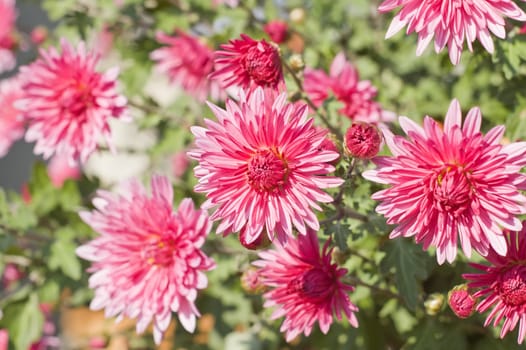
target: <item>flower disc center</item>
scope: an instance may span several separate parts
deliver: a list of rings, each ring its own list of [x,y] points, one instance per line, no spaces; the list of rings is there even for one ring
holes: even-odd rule
[[[273,150],[266,149],[257,151],[248,162],[248,169],[247,173],[250,186],[257,191],[263,191],[272,192],[283,186],[287,183],[288,173],[288,168],[285,160],[281,157]]]
[[[281,64],[279,54],[277,50],[269,44],[265,45],[259,42],[259,44],[250,48],[244,58],[243,65],[246,71],[257,84],[263,86],[276,84],[279,79],[279,73]]]
[[[142,251],[143,257],[149,265],[159,266],[163,267],[171,265],[173,263],[175,251],[175,241],[170,237],[164,237],[157,235],[152,235],[151,237],[145,244]]]
[[[320,300],[320,301],[324,300],[332,293],[334,285],[334,281],[333,277],[330,273],[319,268],[312,268],[304,273],[301,277],[295,279],[289,283],[289,288],[296,292],[299,292],[312,301]]]
[[[518,306],[526,304],[526,266],[515,266],[500,275],[497,286],[497,291],[504,304],[512,306]]]
[[[435,200],[435,204],[438,210],[451,213],[456,217],[469,207],[470,200],[471,198],[472,188],[470,183],[463,168],[456,166],[446,166],[435,178],[434,184],[432,186],[433,195]]]

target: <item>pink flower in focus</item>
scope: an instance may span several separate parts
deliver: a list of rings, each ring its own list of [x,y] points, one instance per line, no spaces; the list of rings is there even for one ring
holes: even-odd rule
[[[242,33],[241,39],[230,40],[229,44],[220,45],[223,50],[215,51],[215,72],[209,77],[220,82],[223,87],[238,86],[244,89],[253,89],[259,86],[282,90],[285,88],[279,49],[275,45],[264,40],[257,41]]]
[[[286,22],[278,20],[274,20],[269,22],[264,26],[264,30],[275,43],[279,44],[283,43],[286,39],[288,34],[288,26]]]
[[[113,117],[124,119],[127,99],[117,93],[117,84],[118,68],[113,68],[102,74],[94,70],[99,58],[93,52],[86,52],[84,44],[80,43],[76,49],[63,39],[61,43],[62,53],[57,52],[54,48],[40,51],[41,58],[32,64],[21,69],[25,81],[23,85],[25,97],[18,106],[24,113],[30,123],[25,139],[30,142],[36,141],[35,153],[44,155],[45,160],[55,153],[63,153],[73,161],[79,159],[84,163],[97,147],[98,142],[102,135],[111,149],[112,147],[109,119]]]
[[[209,79],[209,75],[214,71],[214,62],[213,51],[205,44],[196,37],[187,34],[178,29],[177,36],[169,36],[160,32],[156,34],[157,42],[168,45],[151,52],[150,58],[158,63],[156,68],[161,72],[167,75],[172,82],[178,84],[188,93],[200,101],[205,101],[209,95],[215,100],[223,100],[226,96],[218,82]]]
[[[518,172],[526,163],[526,142],[514,143],[502,146],[499,142],[504,133],[504,126],[492,128],[485,137],[480,131],[482,118],[479,108],[469,110],[464,125],[458,100],[453,100],[446,115],[443,131],[438,123],[429,117],[425,118],[423,128],[406,117],[400,117],[399,121],[408,138],[393,135],[386,127],[383,131],[386,142],[393,156],[375,158],[378,169],[364,172],[363,176],[369,180],[392,186],[375,194],[371,197],[382,202],[375,210],[388,218],[387,223],[399,225],[390,233],[390,238],[415,236],[416,243],[422,242],[424,250],[436,245],[438,263],[453,262],[456,256],[458,238],[466,256],[470,257],[472,248],[485,257],[491,247],[501,255],[505,255],[507,250],[506,240],[502,229],[519,230],[523,224],[514,216],[526,213],[526,198],[518,191],[525,188],[526,176]]]
[[[385,0],[379,7],[379,11],[388,12],[398,7],[402,7],[399,13],[394,17],[386,34],[386,38],[390,38],[405,26],[407,26],[407,34],[414,32],[418,33],[418,44],[416,52],[419,57],[435,36],[435,52],[440,52],[447,44],[451,62],[455,65],[459,63],[465,40],[469,50],[472,51],[472,43],[477,39],[488,52],[493,53],[494,47],[490,32],[502,39],[506,38],[504,16],[520,21],[526,21],[526,15],[512,0],[484,0],[474,1],[452,0]]]
[[[288,343],[301,333],[309,336],[316,321],[324,335],[328,332],[333,320],[334,313],[339,321],[344,313],[353,327],[358,327],[358,322],[354,313],[359,310],[350,300],[347,294],[355,289],[341,281],[342,277],[346,275],[347,270],[331,262],[331,250],[327,241],[320,255],[318,239],[315,230],[308,229],[307,235],[299,235],[297,240],[291,240],[284,246],[278,242],[274,250],[264,251],[258,254],[261,259],[252,263],[259,268],[259,277],[264,285],[272,289],[263,295],[265,300],[264,307],[276,307],[270,319],[286,317],[279,331],[286,332],[286,339]]]
[[[0,350],[8,350],[9,335],[7,330],[5,329],[0,329]]]
[[[463,319],[470,317],[475,309],[477,300],[470,294],[467,285],[462,285],[454,288],[448,293],[448,303],[451,309],[458,317]]]
[[[15,4],[15,0],[0,0],[0,12],[1,16],[0,25],[0,73],[11,70],[16,67],[16,58],[12,51],[15,44],[14,38],[15,24],[16,16],[17,16]]]
[[[210,105],[219,122],[204,119],[206,127],[191,127],[196,139],[196,148],[188,154],[200,163],[194,170],[199,182],[194,191],[206,193],[208,199],[203,205],[204,209],[217,208],[211,218],[222,221],[215,232],[225,234],[242,231],[247,244],[257,241],[263,231],[272,242],[275,233],[280,240],[286,240],[287,236],[293,237],[293,226],[302,234],[306,234],[306,224],[315,230],[319,229],[319,221],[311,208],[321,210],[317,202],[327,203],[332,201],[332,197],[320,189],[338,186],[342,183],[341,179],[325,175],[335,170],[329,162],[338,157],[337,153],[329,150],[320,152],[319,148],[325,139],[326,131],[315,129],[306,105],[287,103],[287,94],[283,93],[275,97],[271,91],[258,88],[247,98],[243,92],[238,103],[228,99],[225,111],[210,103]]]
[[[363,159],[370,159],[378,154],[382,140],[381,135],[377,127],[371,124],[359,123],[353,123],[351,127],[345,132],[345,144],[347,150],[352,157]]]
[[[81,172],[78,163],[71,164],[69,158],[63,155],[56,154],[51,160],[48,165],[48,174],[52,182],[55,187],[60,188],[67,179],[71,179],[76,180],[81,177]]]
[[[358,71],[350,62],[346,61],[344,53],[340,52],[334,59],[331,65],[329,77],[324,71],[306,68],[304,74],[304,87],[305,91],[316,106],[321,106],[329,97],[329,93],[332,92],[338,101],[342,102],[344,106],[339,112],[348,117],[354,121],[358,121],[376,124],[394,121],[395,117],[394,113],[383,110],[379,104],[374,100],[377,94],[377,89],[367,80],[360,81]]]
[[[76,253],[81,257],[94,263],[89,271],[93,273],[89,281],[90,288],[95,289],[95,296],[90,306],[94,310],[105,309],[106,317],[126,317],[138,319],[136,330],[141,334],[153,320],[154,339],[158,345],[170,323],[172,311],[177,313],[181,324],[189,333],[194,331],[199,313],[195,305],[198,290],[207,287],[207,278],[203,272],[211,269],[215,266],[213,261],[204,254],[201,248],[211,228],[207,213],[203,210],[195,210],[192,200],[187,198],[182,201],[177,212],[172,210],[173,196],[173,189],[167,177],[153,176],[151,183],[151,197],[147,193],[143,186],[134,180],[126,184],[126,196],[117,195],[104,191],[99,191],[97,196],[93,201],[96,211],[80,213],[81,218],[100,234],[98,238],[78,248]]]
[[[24,92],[21,87],[22,81],[17,77],[8,79],[0,80],[0,157],[5,156],[13,143],[24,135],[24,123],[22,113],[16,109],[14,105],[15,101],[23,97],[24,96]]]
[[[475,288],[480,289],[472,296],[482,298],[476,308],[477,312],[482,313],[493,308],[487,317],[484,326],[488,326],[491,322],[495,328],[504,319],[500,335],[501,339],[519,324],[518,343],[522,343],[526,334],[526,227],[523,222],[523,228],[521,232],[509,232],[505,241],[508,247],[507,252],[504,256],[491,248],[486,257],[490,264],[489,266],[473,263],[469,264],[481,271],[483,273],[464,274],[463,277],[472,282],[468,283],[469,288]]]

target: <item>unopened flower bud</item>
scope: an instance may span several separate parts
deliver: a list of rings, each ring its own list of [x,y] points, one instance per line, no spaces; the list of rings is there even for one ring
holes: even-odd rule
[[[353,157],[363,159],[370,159],[378,154],[382,140],[381,135],[377,127],[371,124],[361,123],[356,122],[347,130],[345,137],[346,151]]]
[[[246,248],[252,250],[254,250],[267,247],[271,243],[266,233],[263,233],[258,236],[254,241],[250,242],[247,240],[246,231],[247,230],[242,230],[239,234],[239,240],[242,245]]]
[[[301,55],[297,54],[293,54],[288,60],[288,63],[291,69],[296,73],[303,71],[305,64]]]
[[[288,34],[288,26],[286,22],[278,20],[274,20],[269,22],[264,26],[264,30],[275,43],[280,44],[286,41]]]
[[[341,157],[340,152],[337,146],[336,145],[336,140],[335,142],[334,137],[332,134],[328,134],[325,138],[321,145],[320,145],[318,149],[320,152],[323,151],[327,150],[332,151],[339,154],[340,156],[332,161],[331,160],[331,164],[335,165],[340,161]]]
[[[48,29],[42,26],[37,26],[32,30],[30,35],[31,39],[31,42],[36,45],[40,45],[46,40],[48,36]]]
[[[443,294],[439,293],[432,293],[427,299],[424,303],[424,307],[427,314],[431,316],[433,316],[437,314],[442,308],[444,304],[445,299]]]
[[[251,267],[244,271],[241,277],[241,286],[247,293],[252,294],[257,294],[261,293],[265,290],[265,286],[262,282],[259,273],[257,269]]]
[[[460,285],[453,288],[448,294],[448,303],[451,309],[458,317],[463,319],[470,317],[474,310],[477,302],[475,298],[470,294],[466,285]]]

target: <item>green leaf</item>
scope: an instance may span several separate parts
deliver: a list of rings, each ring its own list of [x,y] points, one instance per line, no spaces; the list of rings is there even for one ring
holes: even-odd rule
[[[428,273],[426,265],[428,257],[419,246],[405,239],[396,239],[389,242],[386,248],[386,255],[381,263],[381,267],[384,272],[387,272],[393,268],[395,269],[395,282],[397,287],[409,309],[414,310],[417,306],[420,288],[419,280],[423,280],[427,277]]]
[[[332,234],[334,241],[339,249],[342,251],[346,251],[348,247],[347,243],[347,239],[351,232],[348,225],[342,222],[342,220],[337,220],[325,228],[325,234]]]
[[[82,270],[80,262],[75,253],[76,245],[72,239],[74,233],[68,228],[64,228],[56,232],[57,240],[51,245],[50,252],[50,256],[48,262],[49,267],[53,270],[57,270],[59,269],[67,276],[75,280],[79,280],[82,274]]]
[[[31,343],[35,342],[41,337],[44,321],[44,317],[41,312],[39,306],[39,300],[36,293],[32,293],[29,298],[25,303],[19,303],[11,305],[7,308],[4,317],[7,321],[7,327],[10,339],[14,345],[16,350],[27,350]]]

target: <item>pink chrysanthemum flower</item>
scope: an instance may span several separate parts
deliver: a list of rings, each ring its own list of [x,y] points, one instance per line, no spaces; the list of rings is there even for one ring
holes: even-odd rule
[[[207,193],[207,199],[202,208],[217,208],[212,216],[212,220],[222,220],[216,232],[225,234],[242,231],[247,244],[256,241],[264,230],[272,241],[275,233],[281,241],[292,235],[293,226],[302,234],[306,233],[305,224],[315,230],[319,229],[319,221],[311,208],[321,210],[317,202],[331,202],[332,197],[320,189],[338,186],[343,182],[340,178],[325,176],[335,168],[329,163],[339,156],[336,152],[319,149],[325,139],[326,131],[315,128],[305,105],[287,103],[286,92],[275,97],[272,91],[258,88],[248,97],[241,93],[239,102],[227,101],[225,111],[210,103],[210,107],[219,121],[205,120],[206,128],[193,126],[192,131],[196,137],[196,148],[188,155],[200,162],[194,172],[199,181],[195,191]]]
[[[501,39],[505,38],[505,21],[502,17],[508,17],[520,21],[526,21],[526,15],[512,0],[484,0],[474,1],[452,0],[448,1],[442,0],[386,0],[379,7],[379,11],[387,12],[399,7],[403,7],[394,18],[385,36],[389,38],[407,25],[407,34],[414,32],[418,33],[417,55],[421,55],[435,35],[435,52],[440,52],[447,44],[451,62],[455,65],[459,63],[465,40],[469,50],[472,51],[472,44],[477,38],[488,52],[493,53],[494,47],[490,32]]]
[[[0,73],[11,70],[16,66],[16,59],[12,49],[15,45],[14,37],[16,14],[15,0],[0,0],[0,12],[1,16],[0,23]]]
[[[92,212],[80,212],[81,218],[102,236],[78,248],[76,253],[81,257],[94,263],[89,271],[93,272],[88,285],[96,291],[90,307],[95,310],[105,309],[106,317],[129,317],[138,319],[136,329],[138,333],[142,333],[153,319],[154,340],[158,344],[169,325],[172,311],[177,313],[180,322],[187,331],[193,332],[196,325],[196,318],[199,314],[195,302],[198,290],[207,287],[207,278],[203,272],[211,269],[215,266],[213,261],[204,254],[201,248],[211,228],[211,223],[206,212],[202,210],[195,210],[191,199],[183,199],[177,212],[172,210],[173,190],[168,178],[154,175],[151,182],[152,196],[148,195],[143,186],[136,181],[130,181],[125,188],[127,195],[121,196],[100,190],[93,202],[96,209]]]
[[[14,105],[15,101],[16,101],[24,96],[24,92],[21,88],[21,79],[15,77],[0,81],[0,157],[5,156],[13,143],[24,135],[24,126],[23,117],[20,111],[17,110]]]
[[[86,51],[84,44],[80,43],[76,49],[63,39],[61,43],[62,53],[53,48],[40,51],[41,58],[30,65],[20,69],[25,80],[23,87],[25,97],[18,106],[23,112],[29,123],[26,140],[30,142],[36,141],[35,153],[44,155],[45,160],[55,153],[66,154],[72,160],[80,159],[84,163],[95,150],[100,139],[104,137],[108,146],[112,149],[111,134],[109,124],[109,118],[125,118],[126,98],[117,93],[117,84],[118,68],[113,68],[104,73],[100,73],[94,70],[99,58],[93,53]]]
[[[329,76],[323,71],[306,68],[304,74],[304,88],[309,97],[318,108],[329,98],[329,94],[332,92],[338,101],[342,102],[344,106],[340,109],[340,113],[348,117],[354,121],[359,121],[369,123],[380,123],[393,121],[395,117],[394,113],[383,110],[379,104],[374,100],[377,94],[377,89],[367,80],[360,81],[358,72],[354,66],[346,60],[344,53],[340,52],[334,59],[331,65]]]
[[[440,265],[445,261],[453,262],[457,253],[457,241],[459,237],[463,251],[470,258],[472,247],[485,257],[491,247],[501,255],[506,255],[506,241],[502,229],[519,230],[523,224],[514,216],[526,213],[526,198],[518,191],[526,188],[525,184],[526,176],[518,172],[526,163],[526,142],[514,143],[502,146],[499,142],[504,132],[504,126],[496,126],[484,136],[480,131],[482,117],[477,107],[470,110],[463,125],[460,106],[458,100],[453,100],[446,115],[443,131],[438,123],[429,117],[425,118],[423,128],[406,117],[400,117],[399,121],[408,138],[393,135],[388,129],[384,127],[384,138],[393,155],[389,157],[378,157],[374,160],[378,167],[363,174],[367,179],[392,186],[374,194],[372,198],[383,202],[375,210],[386,216],[388,224],[399,224],[391,233],[390,238],[415,236],[416,243],[422,242],[425,250],[432,246],[437,246],[437,259]]]
[[[264,251],[258,254],[261,259],[252,263],[259,268],[258,275],[262,283],[272,290],[264,294],[264,307],[277,307],[270,318],[274,319],[286,317],[279,331],[286,332],[286,340],[290,342],[301,333],[309,336],[316,321],[324,335],[328,332],[333,320],[334,313],[339,321],[344,313],[353,327],[358,327],[358,322],[354,313],[359,310],[350,300],[347,294],[355,289],[351,286],[341,281],[348,271],[331,262],[331,255],[332,249],[329,249],[329,241],[325,244],[320,255],[318,239],[315,231],[310,229],[305,236],[300,235],[297,240],[291,240],[284,246],[278,242],[274,250]]]
[[[230,40],[229,44],[220,45],[223,50],[216,51],[215,56],[215,72],[209,77],[220,82],[223,87],[237,86],[246,89],[253,89],[259,86],[282,90],[285,88],[279,49],[275,44],[269,43],[264,40],[257,41],[242,33],[241,39]]]
[[[523,343],[526,333],[526,226],[524,222],[522,232],[509,232],[506,241],[508,248],[507,253],[504,257],[491,248],[486,258],[492,264],[488,266],[474,263],[470,265],[484,272],[476,274],[464,274],[463,278],[472,281],[467,285],[471,288],[480,288],[472,297],[483,298],[476,307],[477,311],[481,313],[493,308],[486,320],[484,326],[488,326],[493,321],[494,328],[504,319],[500,335],[501,339],[519,324],[518,343]]]
[[[171,81],[183,87],[183,89],[198,100],[203,101],[210,95],[212,99],[217,100],[224,99],[226,96],[218,82],[208,78],[214,69],[214,60],[213,51],[196,37],[187,34],[178,29],[177,36],[169,36],[163,33],[158,33],[156,37],[158,42],[167,45],[152,52],[150,56],[152,60],[157,61],[157,69],[161,72],[167,74]]]

